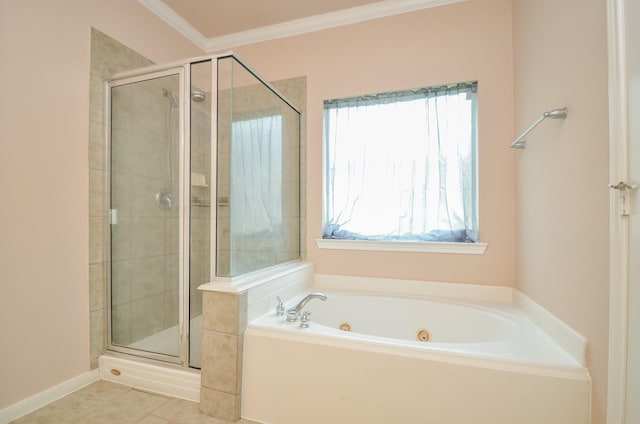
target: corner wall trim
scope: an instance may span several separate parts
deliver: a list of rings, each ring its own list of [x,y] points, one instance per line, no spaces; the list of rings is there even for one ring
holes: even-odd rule
[[[95,369],[70,379],[62,383],[45,390],[39,393],[0,410],[0,424],[6,424],[53,402],[100,379],[99,370]]]

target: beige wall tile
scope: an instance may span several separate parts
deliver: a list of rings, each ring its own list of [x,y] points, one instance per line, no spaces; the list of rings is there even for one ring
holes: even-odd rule
[[[103,263],[105,260],[105,235],[106,225],[105,218],[95,217],[91,217],[89,220],[90,224],[89,231],[90,264]]]
[[[166,329],[179,324],[179,299],[177,286],[175,292],[164,292],[164,312],[165,310],[164,326]]]
[[[201,391],[200,411],[205,414],[218,418],[234,422],[240,419],[241,413],[241,395],[233,395],[226,393],[203,387]]]
[[[163,255],[165,251],[165,220],[162,218],[143,218],[134,218],[131,230],[131,258],[143,258],[153,256]]]
[[[202,386],[232,394],[239,394],[238,368],[240,351],[239,340],[242,336],[231,335],[207,330],[203,330],[202,339]]]
[[[162,255],[136,259],[131,261],[132,266],[127,277],[131,282],[131,298],[134,300],[146,298],[165,292],[165,267],[166,257]],[[177,278],[174,282],[173,287],[177,289],[178,283]]]
[[[91,37],[92,46],[90,59],[92,72],[105,78],[117,72],[151,65],[153,62],[138,54],[112,38],[92,28]]]
[[[91,359],[94,359],[98,357],[106,351],[106,331],[107,333],[106,312],[104,308],[90,313],[90,353]]]
[[[104,124],[91,121],[89,124],[90,131],[89,138],[89,169],[99,169],[103,170],[106,169],[106,129]]]
[[[106,174],[104,170],[89,169],[89,216],[96,217],[102,217],[107,216],[105,187],[106,183]]]
[[[111,304],[114,306],[125,304],[131,302],[131,286],[132,284],[130,276],[132,267],[132,261],[128,260],[124,260],[122,261],[113,261],[111,268]]]
[[[131,303],[128,303],[112,307],[112,330],[112,336],[111,334],[113,344],[118,345],[128,345],[133,341],[132,334]]]
[[[232,293],[212,292],[203,292],[203,308],[204,312],[203,321],[203,329],[221,332],[231,334],[237,334],[238,324],[238,296]]]
[[[106,287],[105,283],[106,279],[105,270],[105,263],[97,263],[95,264],[91,264],[89,268],[90,292],[90,311],[92,312],[106,308]]]
[[[133,342],[137,341],[165,329],[165,324],[164,295],[160,294],[133,301],[131,304],[131,332]]]
[[[90,122],[102,124],[106,124],[105,115],[105,86],[103,77],[93,72],[90,75],[90,99],[89,110]]]

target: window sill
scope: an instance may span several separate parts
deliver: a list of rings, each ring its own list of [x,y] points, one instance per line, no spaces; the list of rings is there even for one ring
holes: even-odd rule
[[[323,239],[316,239],[317,246],[321,249],[346,250],[375,251],[404,252],[439,253],[454,254],[471,254],[480,255],[484,254],[489,244],[487,243],[427,242],[411,241],[387,241],[353,240]]]

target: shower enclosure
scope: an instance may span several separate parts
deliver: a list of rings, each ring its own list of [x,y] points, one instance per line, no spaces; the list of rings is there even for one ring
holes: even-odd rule
[[[300,258],[300,114],[291,104],[231,54],[196,59],[176,65],[160,66],[119,74],[107,81],[107,132],[109,233],[108,244],[109,350],[136,355],[199,368],[202,304],[199,286],[210,281],[227,281],[239,275]]]

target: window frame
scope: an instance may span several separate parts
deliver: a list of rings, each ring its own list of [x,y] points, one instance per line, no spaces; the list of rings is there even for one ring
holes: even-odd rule
[[[356,239],[322,238],[316,238],[316,245],[320,249],[367,251],[412,252],[458,254],[484,254],[489,244],[481,241],[479,238],[475,241],[433,241],[411,240],[378,240]],[[322,167],[323,171],[322,208],[322,234],[324,230],[328,217],[327,195],[330,164],[329,160],[328,143],[326,138],[327,126],[326,107],[323,108]],[[476,97],[472,117],[475,121],[476,129],[476,138],[473,145],[473,161],[471,165],[471,171],[474,176],[475,215],[476,231],[479,226],[479,214],[478,149],[478,101]],[[426,87],[417,90],[426,90],[436,89],[440,87]],[[378,93],[383,96],[394,93],[393,91]],[[474,80],[475,90],[477,90],[477,81]],[[347,100],[351,98],[349,98],[331,100]],[[409,90],[398,90],[397,93]]]

